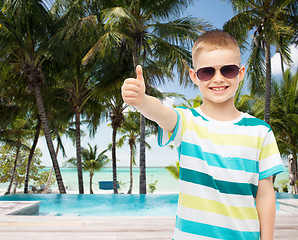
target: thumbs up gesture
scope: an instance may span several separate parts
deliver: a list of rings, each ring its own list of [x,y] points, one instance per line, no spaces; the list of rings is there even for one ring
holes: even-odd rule
[[[122,95],[123,101],[130,105],[131,106],[133,106],[137,108],[142,104],[145,96],[145,86],[142,68],[139,64],[136,68],[136,73],[137,77],[135,78],[129,78],[125,80],[123,85],[121,89],[122,91]]]

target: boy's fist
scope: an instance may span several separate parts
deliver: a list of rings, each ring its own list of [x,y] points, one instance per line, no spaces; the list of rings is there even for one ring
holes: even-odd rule
[[[123,101],[130,105],[135,107],[139,107],[142,103],[144,99],[145,95],[145,85],[143,75],[142,68],[139,64],[136,68],[136,73],[137,77],[135,78],[129,78],[125,80],[123,85],[121,89],[122,91],[122,95]]]

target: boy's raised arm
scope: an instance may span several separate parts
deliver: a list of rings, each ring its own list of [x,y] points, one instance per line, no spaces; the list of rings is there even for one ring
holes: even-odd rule
[[[145,93],[145,85],[143,75],[142,68],[139,64],[136,69],[137,78],[129,78],[125,80],[121,90],[122,90],[122,97],[125,102],[130,105],[136,108],[147,118],[151,120],[156,122],[161,128],[168,132],[173,132],[177,121],[177,116],[174,110],[163,105],[157,98],[150,96]]]

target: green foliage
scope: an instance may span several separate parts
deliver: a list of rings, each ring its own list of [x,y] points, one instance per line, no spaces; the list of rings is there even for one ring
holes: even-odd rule
[[[271,45],[275,45],[278,51],[282,56],[283,62],[289,65],[292,61],[290,55],[290,51],[289,46],[293,38],[297,32],[297,23],[295,24],[297,17],[297,5],[294,0],[284,1],[275,0],[267,1],[254,1],[228,0],[236,13],[229,21],[224,24],[224,30],[233,35],[237,40],[243,51],[250,47],[250,55],[248,60],[247,73],[250,80],[252,93],[264,93],[265,85],[265,73],[266,69],[265,60],[265,42],[267,41]],[[252,40],[249,44],[247,40],[249,36],[253,33]]]
[[[148,184],[148,193],[153,194],[154,192],[155,190],[156,192],[157,187],[156,187],[158,180],[155,180],[157,181]]]
[[[271,120],[270,124],[275,134],[276,138],[281,154],[286,156],[291,154],[297,159],[296,155],[297,153],[298,129],[298,70],[294,75],[288,69],[281,79],[272,83],[272,90],[271,113]],[[262,119],[264,115],[264,106],[265,102],[263,98],[258,98],[253,107],[253,112],[255,116]]]
[[[289,185],[289,181],[287,180],[282,180],[278,182],[278,183],[281,188],[281,192],[288,192],[289,190],[288,189]]]
[[[176,163],[176,167],[175,165],[170,165],[166,167],[166,169],[169,173],[173,174],[172,175],[175,179],[179,179],[180,169],[179,161],[177,161]]]
[[[11,147],[7,145],[2,145],[0,148],[0,183],[6,183],[10,181],[13,169],[13,165],[15,158],[16,151],[16,147]],[[33,181],[34,185],[39,186],[46,183],[49,175],[49,171],[43,170],[45,168],[41,164],[41,155],[42,157],[41,151],[37,149],[34,156],[31,164],[30,173],[30,180]],[[15,183],[17,184],[17,188],[21,188],[23,186],[25,178],[25,174],[27,165],[28,157],[28,151],[21,149],[19,155],[18,161],[15,178]],[[51,184],[54,184],[55,178],[53,177]]]
[[[98,171],[104,167],[104,166],[110,162],[110,159],[104,154],[109,150],[107,149],[98,154],[97,151],[97,146],[96,144],[93,148],[88,142],[88,148],[82,148],[82,165],[84,170],[89,172],[97,170]],[[65,168],[66,167],[76,167],[77,163],[76,158],[72,158],[68,160],[64,163]]]

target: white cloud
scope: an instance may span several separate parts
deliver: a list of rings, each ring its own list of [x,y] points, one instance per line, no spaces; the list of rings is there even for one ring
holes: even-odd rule
[[[273,57],[271,59],[271,67],[272,75],[280,75],[282,74],[281,65],[280,55],[279,53],[275,53]],[[285,69],[291,68],[293,72],[296,72],[296,70],[298,66],[298,47],[296,47],[293,45],[291,45],[290,48],[291,54],[291,58],[293,62],[291,66],[284,65]]]

